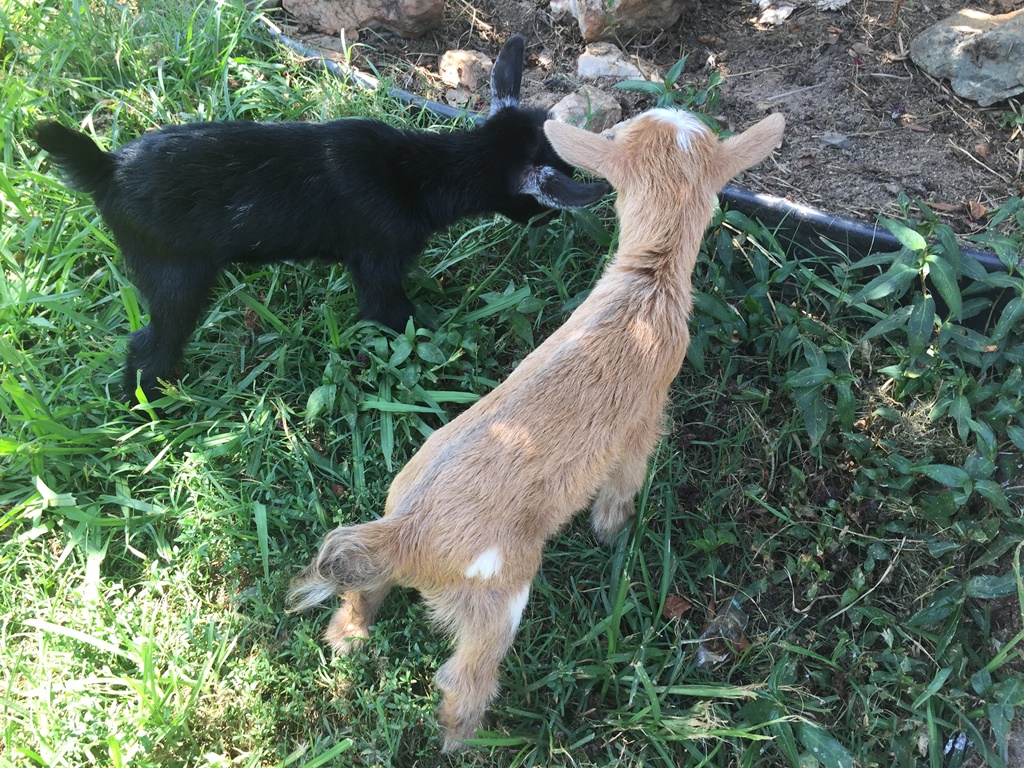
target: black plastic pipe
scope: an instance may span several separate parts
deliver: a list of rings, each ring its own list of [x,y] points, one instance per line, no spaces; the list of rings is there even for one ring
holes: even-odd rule
[[[721,198],[727,206],[759,221],[779,235],[817,255],[833,255],[834,251],[822,242],[826,240],[853,257],[865,256],[874,252],[891,252],[901,250],[902,244],[884,227],[830,214],[778,197],[753,192],[730,183],[722,191]],[[379,81],[357,70],[327,59],[321,54],[290,38],[268,22],[267,28],[274,39],[341,79],[350,80],[369,90],[377,90],[380,86]],[[484,119],[483,115],[455,109],[447,105],[427,99],[397,88],[388,88],[389,95],[405,104],[426,110],[449,119],[464,118],[474,122]],[[1006,268],[994,253],[961,245],[961,254],[976,260],[988,271],[1002,271]]]
[[[865,255],[875,252],[891,252],[900,250],[903,246],[896,237],[884,227],[834,215],[777,197],[749,191],[731,183],[722,191],[721,196],[731,209],[738,210],[815,253],[823,252],[826,248],[820,241],[827,240],[848,254]],[[990,252],[961,245],[961,254],[975,259],[988,271],[1005,271],[1005,266],[996,255]]]

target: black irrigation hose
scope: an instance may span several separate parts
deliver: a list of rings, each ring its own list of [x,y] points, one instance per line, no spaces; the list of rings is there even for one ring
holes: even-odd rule
[[[815,253],[823,251],[820,240],[826,240],[848,253],[862,256],[875,252],[897,252],[903,247],[898,239],[883,227],[837,216],[777,197],[749,191],[730,183],[720,195],[731,209],[738,210]],[[1005,266],[994,253],[961,245],[961,254],[974,258],[988,271],[1005,271]]]
[[[899,251],[902,246],[896,237],[883,227],[834,215],[777,197],[753,192],[729,183],[720,195],[728,206],[761,223],[813,253],[827,256],[836,253],[822,242],[826,240],[852,256],[859,257],[875,252]],[[378,81],[353,68],[340,65],[290,38],[268,22],[268,30],[273,38],[340,79],[353,81],[361,87],[371,90],[379,89]],[[389,88],[389,95],[405,104],[426,110],[449,119],[467,118],[475,122],[484,118],[481,114],[468,113],[396,88]],[[1002,271],[1006,268],[994,253],[961,245],[961,253],[976,260],[988,271]]]

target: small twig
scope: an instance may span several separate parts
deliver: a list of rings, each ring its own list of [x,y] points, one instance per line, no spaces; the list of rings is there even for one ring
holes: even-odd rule
[[[836,599],[840,598],[840,595],[819,595],[809,601],[804,609],[797,608],[795,601],[795,585],[791,574],[787,570],[787,574],[791,587],[791,605],[794,613],[807,614],[813,605],[818,601],[824,599]]]
[[[735,73],[731,73],[727,76],[731,79],[751,75],[755,75],[778,70],[785,70],[794,68],[792,64],[782,64],[780,65],[774,65],[758,69]]]
[[[887,73],[873,73],[866,73],[868,76],[882,78],[886,78],[903,81],[911,81],[915,78],[913,75],[901,76],[896,75]]]
[[[846,606],[838,610],[826,618],[825,622],[830,622],[850,609],[877,589],[887,578],[893,569],[900,554],[906,542],[906,536],[901,541],[899,548],[893,555],[886,570],[874,585]]]
[[[1011,179],[1003,175],[986,164],[977,159],[968,151],[960,147],[950,138],[949,142],[952,147],[966,156],[975,163],[988,171],[1003,181],[1008,184],[1011,183]]]
[[[824,82],[798,88],[768,97],[764,101],[770,101],[783,98],[798,93],[818,88],[828,84]]]

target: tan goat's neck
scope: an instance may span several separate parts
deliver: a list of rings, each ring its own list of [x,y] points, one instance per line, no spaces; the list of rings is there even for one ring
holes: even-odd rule
[[[691,278],[705,228],[710,220],[715,200],[714,191],[699,188],[684,191],[674,190],[658,197],[658,204],[652,205],[648,195],[620,194],[617,207],[621,222],[618,251],[610,266],[612,270],[648,274],[665,289],[676,289],[689,295]]]

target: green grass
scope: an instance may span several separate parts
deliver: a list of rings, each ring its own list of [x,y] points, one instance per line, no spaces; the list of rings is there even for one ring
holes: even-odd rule
[[[1022,388],[1024,285],[1018,266],[1024,209],[1016,198],[994,214],[982,243],[1004,257],[1009,273],[986,277],[956,257],[947,227],[925,215],[890,225],[907,246],[901,253],[850,264],[784,252],[769,233],[734,212],[717,215],[698,267],[693,353],[674,389],[665,440],[653,460],[636,525],[609,550],[596,545],[582,518],[550,544],[480,747],[449,759],[438,756],[432,676],[449,651],[411,592],[390,596],[373,639],[351,658],[329,659],[318,638],[329,612],[289,617],[282,610],[284,588],[330,527],[379,515],[389,480],[430,432],[499,380],[587,294],[612,247],[613,218],[608,205],[527,230],[498,219],[470,222],[433,239],[410,283],[427,322],[399,336],[355,321],[356,303],[345,271],[317,264],[231,272],[189,347],[183,381],[163,400],[163,415],[122,406],[116,392],[127,333],[146,319],[109,236],[88,199],[70,191],[25,136],[31,122],[48,117],[83,126],[110,148],[160,123],[205,119],[324,119],[353,114],[427,124],[390,101],[320,77],[271,44],[252,15],[239,7],[208,2],[128,5],[98,2],[0,4],[2,119],[0,357],[0,764],[45,766],[608,766],[998,766],[1024,698],[1022,671]],[[736,597],[747,618],[745,638],[714,670],[697,667],[697,641],[710,615]],[[665,599],[678,594],[695,606],[679,618],[664,618]]]

